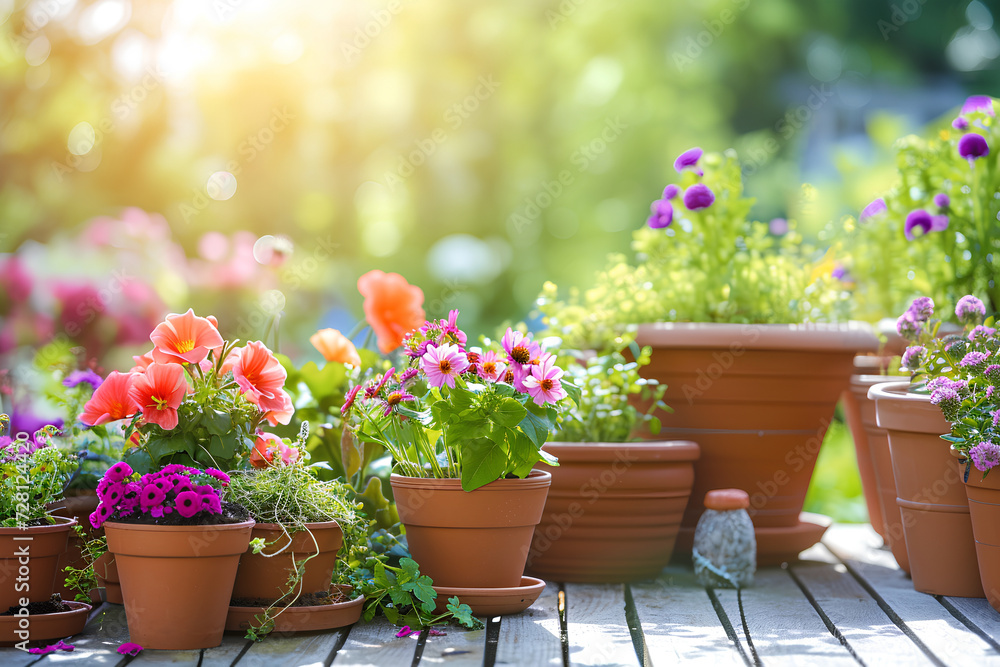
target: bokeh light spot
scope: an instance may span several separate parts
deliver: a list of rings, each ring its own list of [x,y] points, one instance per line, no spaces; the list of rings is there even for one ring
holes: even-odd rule
[[[236,177],[231,173],[224,171],[214,172],[209,178],[206,187],[208,196],[217,201],[224,201],[230,199],[235,195],[237,188],[237,184]]]
[[[70,153],[80,156],[85,155],[92,150],[96,142],[96,133],[93,127],[90,123],[84,121],[79,123],[70,131],[67,143],[67,147]]]

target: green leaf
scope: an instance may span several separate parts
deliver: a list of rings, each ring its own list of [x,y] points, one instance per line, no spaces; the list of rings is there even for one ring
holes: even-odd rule
[[[399,560],[402,571],[397,578],[400,583],[403,583],[416,580],[420,575],[419,570],[419,564],[411,558],[403,558]]]
[[[448,599],[447,609],[458,623],[468,628],[475,629],[482,625],[481,621],[473,616],[471,608],[468,604],[461,603],[457,595]]]
[[[662,426],[660,418],[655,417],[650,417],[648,423],[648,427],[651,434],[656,435],[660,433]]]
[[[558,458],[552,454],[543,450],[539,450],[540,459],[549,465],[554,466],[559,466]]]
[[[125,455],[124,459],[135,472],[141,474],[148,474],[152,469],[153,462],[150,456],[146,451],[140,450],[133,450]]]
[[[432,588],[433,582],[430,577],[423,575],[415,581],[408,582],[402,585],[403,590],[412,592],[421,602],[421,608],[428,613],[433,612],[436,606],[436,602],[437,592]]]
[[[461,475],[462,487],[465,491],[470,491],[496,480],[506,472],[507,458],[503,446],[487,437],[481,437],[470,441],[463,447],[462,456],[462,471]]]
[[[454,447],[460,447],[465,443],[471,440],[485,436],[489,433],[489,426],[487,422],[481,418],[470,417],[456,423],[448,425],[446,431],[446,436],[448,444]]]
[[[185,437],[158,437],[152,439],[147,443],[146,448],[153,461],[159,461],[175,453],[184,452],[193,457],[195,448],[194,443]]]
[[[389,589],[389,595],[395,605],[400,607],[413,605],[413,601],[411,595],[406,590],[406,584],[401,588],[395,586]]]
[[[519,431],[510,431],[513,435],[512,442],[510,442],[510,458],[513,464],[513,468],[510,472],[522,479],[528,475],[533,467],[540,459],[540,451],[529,438]]]
[[[508,428],[514,428],[524,419],[527,413],[526,409],[520,402],[513,398],[504,398],[498,402],[497,406],[488,416],[489,420],[501,426]]]
[[[562,388],[567,392],[567,394],[574,404],[579,407],[582,399],[582,389],[574,383],[569,381],[563,380],[561,383]]]
[[[519,426],[526,436],[539,448],[545,443],[548,438],[551,426],[551,422],[529,409]]]
[[[471,409],[474,405],[476,396],[471,392],[461,387],[457,386],[450,390],[450,403],[454,406],[457,411],[462,412]]]
[[[216,460],[227,460],[232,458],[235,454],[239,440],[239,437],[234,431],[221,436],[217,435],[212,436],[208,447],[209,451]]]

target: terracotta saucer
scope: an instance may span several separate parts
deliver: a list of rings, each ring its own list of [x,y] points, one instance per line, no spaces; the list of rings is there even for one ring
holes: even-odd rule
[[[275,619],[274,632],[298,632],[333,629],[351,625],[359,620],[363,611],[365,597],[360,595],[351,601],[327,605],[320,605],[304,607],[289,607]],[[244,607],[230,606],[225,629],[229,631],[243,632],[256,622],[254,617],[266,611],[264,607]]]
[[[483,588],[433,587],[438,594],[438,612],[443,611],[446,607],[449,597],[458,596],[461,602],[469,605],[476,616],[493,616],[515,614],[524,611],[540,596],[546,585],[544,581],[523,575],[520,586],[507,588]]]
[[[798,554],[819,542],[823,535],[832,523],[832,519],[824,515],[801,512],[798,525],[790,527],[770,528],[756,527],[755,532],[757,543],[757,567],[777,566],[784,562],[797,560]],[[689,560],[693,541],[694,530],[689,528],[680,528],[676,549],[685,551]]]
[[[45,642],[67,638],[79,633],[85,628],[92,605],[79,602],[64,602],[73,609],[65,612],[31,615],[27,617],[7,616],[0,616],[0,647],[11,647],[22,640],[15,634],[21,618],[28,618],[30,635],[29,641],[33,644],[37,642]]]

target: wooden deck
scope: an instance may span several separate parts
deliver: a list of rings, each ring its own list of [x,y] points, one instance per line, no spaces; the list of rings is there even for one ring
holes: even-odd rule
[[[755,587],[742,592],[699,588],[689,569],[669,567],[657,581],[630,585],[587,585],[550,583],[537,603],[521,615],[486,620],[486,629],[472,632],[448,628],[446,636],[395,638],[396,629],[384,620],[331,632],[272,637],[256,645],[229,634],[221,647],[203,651],[168,652],[147,650],[134,659],[119,657],[114,649],[128,638],[123,607],[108,604],[95,612],[84,634],[72,639],[77,651],[38,658],[12,649],[0,649],[0,667],[79,665],[115,666],[184,665],[192,667],[338,666],[481,665],[736,665],[1000,665],[1000,616],[982,599],[944,598],[917,593],[869,526],[833,526],[822,543],[805,553],[797,563],[758,572]]]

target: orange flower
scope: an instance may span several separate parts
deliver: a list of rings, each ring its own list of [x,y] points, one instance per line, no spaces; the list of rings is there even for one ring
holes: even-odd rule
[[[82,422],[88,425],[98,425],[130,417],[138,411],[139,407],[135,400],[130,396],[130,390],[133,380],[133,374],[112,371],[85,405],[84,410],[79,417]]]
[[[364,306],[365,317],[375,333],[380,351],[384,353],[390,353],[401,345],[405,334],[425,323],[425,312],[422,307],[424,296],[422,291],[419,287],[411,285],[399,274],[372,270],[360,277],[358,281],[359,292],[365,297]]]
[[[310,341],[316,349],[322,353],[326,361],[349,364],[360,368],[361,360],[356,348],[339,330],[328,328],[318,331],[310,337]]]
[[[278,436],[268,433],[258,433],[254,447],[251,452],[249,459],[251,466],[255,468],[265,468],[276,463],[274,459],[277,453],[280,463],[287,466],[296,462],[299,457],[299,450],[294,447],[288,447]]]
[[[154,362],[152,351],[152,350],[140,356],[134,356],[132,357],[136,365],[129,371],[132,373],[142,373],[150,364]]]
[[[222,347],[224,342],[216,327],[209,319],[196,316],[191,308],[185,314],[169,314],[165,321],[158,325],[149,336],[154,345],[152,352],[153,359],[158,363],[188,363],[197,364],[206,359],[210,350]]]
[[[151,363],[144,373],[135,375],[128,395],[137,404],[145,422],[158,424],[164,430],[171,430],[178,425],[177,409],[183,400],[188,388],[183,368],[179,365],[172,363]]]
[[[224,369],[231,366],[234,379],[240,387],[242,393],[265,413],[269,421],[275,420],[287,425],[294,410],[289,396],[283,389],[287,374],[285,370],[265,345],[258,341],[252,341],[242,348],[235,349],[224,365]]]

